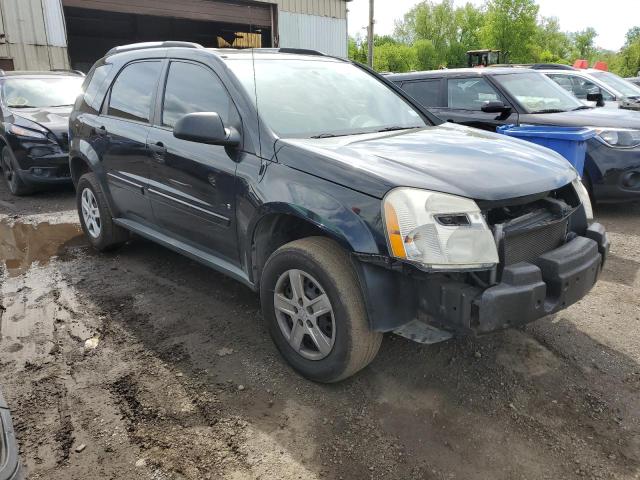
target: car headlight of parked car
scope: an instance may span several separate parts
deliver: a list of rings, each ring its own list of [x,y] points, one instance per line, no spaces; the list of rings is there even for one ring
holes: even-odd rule
[[[459,269],[463,268],[474,269],[490,268],[497,264],[499,260],[494,237],[476,203],[470,199],[453,195],[411,188],[396,188],[387,194],[383,201],[383,212],[389,249],[392,256],[435,270]]]
[[[37,131],[25,128],[15,125],[9,125],[9,131],[14,134],[18,136],[26,138],[41,139],[46,139],[47,137],[45,134]]]
[[[628,129],[609,129],[595,128],[597,134],[596,138],[597,138],[608,146],[622,148],[630,148],[640,146],[640,130]]]
[[[576,192],[584,208],[587,219],[590,223],[593,219],[593,210],[589,194],[587,189],[579,177],[573,181],[573,185]]]

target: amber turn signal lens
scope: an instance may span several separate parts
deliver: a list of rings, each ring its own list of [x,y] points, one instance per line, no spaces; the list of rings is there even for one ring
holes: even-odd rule
[[[406,253],[403,240],[401,233],[397,215],[395,210],[391,204],[388,202],[384,205],[385,211],[385,219],[388,237],[392,255],[397,258],[406,258]]]

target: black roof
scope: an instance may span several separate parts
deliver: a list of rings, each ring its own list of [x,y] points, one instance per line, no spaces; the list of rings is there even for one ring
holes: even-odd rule
[[[427,78],[435,78],[455,76],[457,77],[466,76],[472,76],[476,77],[482,75],[519,74],[533,73],[531,69],[524,68],[504,67],[496,67],[494,68],[469,68],[447,69],[393,74],[386,76],[393,81],[400,81],[415,80]]]

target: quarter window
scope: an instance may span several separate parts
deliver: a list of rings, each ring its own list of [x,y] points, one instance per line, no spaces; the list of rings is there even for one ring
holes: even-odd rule
[[[150,118],[151,104],[161,69],[161,62],[137,62],[127,66],[121,71],[112,87],[109,104],[108,115],[114,116],[129,120],[133,120],[148,123]]]
[[[84,103],[95,113],[99,112],[104,96],[104,89],[101,88],[112,67],[109,63],[98,67],[92,73],[91,78],[84,94]]]
[[[456,109],[480,111],[484,103],[488,101],[504,101],[496,90],[483,78],[465,78],[461,79],[452,79],[448,80],[448,104],[449,108]]]
[[[402,87],[406,92],[421,104],[426,107],[436,107],[440,106],[440,79],[435,79],[431,80],[426,80],[405,82]]]
[[[213,72],[204,67],[190,63],[180,62],[172,62],[168,74],[164,99],[162,117],[162,125],[173,127],[178,120],[187,114],[198,112],[217,112],[225,123],[229,121],[231,106],[229,95],[220,81]]]

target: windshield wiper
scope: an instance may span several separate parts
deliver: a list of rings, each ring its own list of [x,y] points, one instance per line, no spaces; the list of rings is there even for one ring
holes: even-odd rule
[[[346,135],[341,135],[328,133],[323,133],[316,135],[309,137],[313,139],[332,138],[341,136],[345,136]]]
[[[543,109],[539,110],[531,112],[533,114],[555,113],[566,113],[566,110],[560,109]]]
[[[386,127],[376,131],[379,132],[387,132],[392,131],[405,130],[421,128],[422,127],[416,126],[407,127],[395,126],[389,126],[391,127]]]
[[[63,104],[59,105],[52,105],[45,108],[52,108],[61,107],[72,106],[75,104]]]
[[[30,105],[13,105],[9,104],[8,107],[9,108],[19,109],[24,108],[37,108],[37,107]]]
[[[572,111],[585,110],[589,110],[595,108],[590,106],[584,105],[582,106],[577,107],[573,109],[572,110]]]

